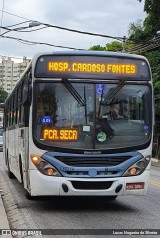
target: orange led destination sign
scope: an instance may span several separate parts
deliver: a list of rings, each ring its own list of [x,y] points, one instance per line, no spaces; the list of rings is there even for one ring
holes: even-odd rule
[[[103,63],[87,62],[71,62],[63,61],[65,62],[57,61],[49,61],[47,67],[48,71],[51,72],[60,72],[85,73],[97,73],[120,74],[133,75],[137,73],[137,66],[134,64],[128,64],[130,63],[125,64],[107,63],[108,64]]]
[[[44,140],[61,141],[74,141],[78,140],[78,130],[74,129],[44,129],[42,135],[42,139]]]
[[[95,55],[88,52],[88,55],[84,55],[79,52],[75,52],[70,55],[69,53],[65,55],[59,53],[55,55],[54,54],[44,55],[39,56],[36,62],[35,67],[34,74],[35,78],[58,78],[81,79],[90,79],[117,80],[121,79],[126,80],[138,80],[145,81],[145,80],[149,81],[151,78],[151,74],[149,66],[147,61],[142,57],[138,56],[126,55],[128,56],[117,54],[119,53],[113,55],[109,53],[103,54],[99,53]]]

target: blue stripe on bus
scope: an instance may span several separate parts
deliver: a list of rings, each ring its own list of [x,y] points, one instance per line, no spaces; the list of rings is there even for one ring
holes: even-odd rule
[[[130,158],[123,162],[117,165],[113,166],[96,167],[90,166],[92,167],[87,167],[69,166],[55,158],[57,156],[69,156],[74,158],[79,157],[91,158],[88,156],[81,154],[79,155],[75,154],[65,154],[61,153],[47,152],[41,157],[44,159],[52,165],[60,172],[62,176],[67,177],[79,177],[83,178],[100,177],[98,178],[107,177],[117,177],[122,176],[127,169],[131,166],[138,161],[144,157],[139,153],[137,152],[121,153],[117,154],[99,155],[92,155],[92,157],[99,158],[106,156],[111,158],[112,157],[116,156],[116,157],[120,156],[123,157],[130,156]],[[82,173],[78,175],[73,174],[77,172]],[[108,172],[108,174],[103,174],[104,171]],[[103,173],[101,174],[97,174],[101,172]],[[111,175],[110,172],[114,172]]]

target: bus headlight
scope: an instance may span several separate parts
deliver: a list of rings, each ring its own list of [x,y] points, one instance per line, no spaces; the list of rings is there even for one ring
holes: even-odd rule
[[[127,169],[123,175],[124,176],[134,176],[142,174],[148,165],[151,159],[151,158],[150,156],[146,156],[148,157],[144,158],[137,162],[129,168]]]
[[[54,167],[46,161],[39,156],[35,155],[31,155],[31,160],[38,170],[43,174],[48,176],[52,176],[61,177],[61,175],[55,167]]]

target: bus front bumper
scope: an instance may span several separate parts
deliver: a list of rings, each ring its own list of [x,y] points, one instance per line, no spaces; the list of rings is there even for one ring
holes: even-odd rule
[[[149,170],[144,171],[141,175],[137,176],[127,177],[105,178],[74,178],[60,177],[46,176],[42,174],[36,170],[30,170],[30,191],[27,191],[33,196],[108,196],[131,195],[146,195],[148,187]],[[107,187],[105,189],[105,182]],[[100,184],[100,189],[98,188]]]

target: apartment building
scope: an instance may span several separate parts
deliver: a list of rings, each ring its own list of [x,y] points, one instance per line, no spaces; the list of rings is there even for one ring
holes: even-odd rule
[[[22,62],[18,63],[15,62],[8,57],[6,60],[6,58],[2,58],[2,62],[0,64],[0,87],[2,87],[6,92],[10,93],[13,89],[20,77],[28,65],[30,61],[30,60],[25,57],[23,57]]]
[[[3,115],[4,111],[3,108],[0,108],[0,128],[3,127]]]

